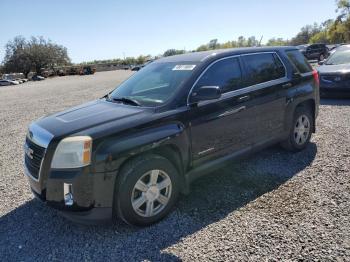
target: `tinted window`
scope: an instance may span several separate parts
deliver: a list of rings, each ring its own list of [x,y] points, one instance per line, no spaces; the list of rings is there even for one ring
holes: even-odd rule
[[[252,85],[269,81],[281,78],[285,76],[285,69],[282,63],[279,58],[275,55],[271,53],[261,53],[263,54],[247,55],[242,57],[246,67],[248,81],[249,85]]]
[[[289,59],[294,66],[296,70],[300,73],[306,73],[312,71],[312,68],[305,57],[301,52],[297,50],[292,50],[294,51],[287,51],[286,53]]]
[[[310,49],[314,50],[319,48],[319,45],[315,45],[317,44],[309,46]]]
[[[215,63],[207,70],[197,83],[196,88],[203,86],[218,86],[221,88],[221,92],[223,93],[231,91],[236,90],[242,87],[242,76],[239,62],[237,58],[228,58]]]

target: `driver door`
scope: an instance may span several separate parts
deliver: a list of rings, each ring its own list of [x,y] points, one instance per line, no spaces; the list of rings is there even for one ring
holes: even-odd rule
[[[254,108],[250,96],[246,94],[239,95],[240,90],[244,87],[242,79],[242,73],[240,60],[239,56],[221,59],[213,63],[200,78],[195,85],[191,95],[199,88],[203,86],[219,86],[222,94],[221,98],[214,100],[202,101],[192,107],[189,114],[191,130],[192,151],[193,163],[195,166],[212,159],[218,158],[231,152],[242,150],[252,144],[254,136],[255,116]]]

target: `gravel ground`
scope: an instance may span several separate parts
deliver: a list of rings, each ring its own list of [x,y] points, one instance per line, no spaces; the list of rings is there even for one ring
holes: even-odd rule
[[[76,260],[99,261],[107,260],[124,261],[176,261],[239,260],[270,261],[292,260],[350,261],[350,100],[322,100],[317,126],[317,132],[308,148],[303,152],[292,154],[275,147],[263,151],[242,162],[233,164],[195,182],[190,195],[182,196],[173,213],[160,223],[148,228],[134,228],[118,222],[114,225],[98,226],[80,226],[66,220],[56,212],[33,198],[23,173],[22,162],[22,147],[27,125],[38,117],[100,97],[129,75],[127,71],[111,71],[88,76],[74,76],[58,78],[11,87],[0,87],[0,256],[0,261],[60,260]]]

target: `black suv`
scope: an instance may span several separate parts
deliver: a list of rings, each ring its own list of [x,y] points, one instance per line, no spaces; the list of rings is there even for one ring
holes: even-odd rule
[[[29,126],[25,146],[25,171],[34,195],[73,220],[84,222],[111,220],[117,217],[133,225],[148,225],[158,221],[169,213],[180,193],[188,193],[190,183],[200,176],[220,167],[225,163],[279,142],[287,149],[298,152],[306,147],[315,128],[315,120],[318,113],[319,97],[318,76],[298,50],[292,47],[273,48],[255,48],[219,50],[186,54],[160,59],[148,65],[121,84],[105,97],[38,120]]]
[[[310,60],[315,60],[322,61],[328,57],[329,55],[329,51],[328,47],[324,44],[313,44],[311,45],[310,45],[304,50],[302,52],[307,59]]]

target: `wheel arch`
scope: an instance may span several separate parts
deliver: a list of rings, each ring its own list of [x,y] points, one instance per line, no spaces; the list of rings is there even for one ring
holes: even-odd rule
[[[294,113],[296,109],[300,107],[305,107],[310,109],[313,117],[313,128],[312,132],[315,133],[316,129],[315,127],[316,117],[316,103],[314,99],[310,99],[303,101],[296,105],[296,106],[294,110]]]
[[[183,157],[180,149],[177,145],[171,144],[165,144],[167,145],[162,145],[158,147],[154,148],[148,150],[128,157],[124,159],[120,165],[117,176],[119,173],[129,162],[134,160],[134,159],[148,155],[158,155],[163,157],[170,161],[174,166],[178,172],[179,174],[180,180],[180,184],[181,188],[180,189],[181,193],[187,194],[189,190],[187,182],[185,178],[185,172],[186,162],[187,162]]]

